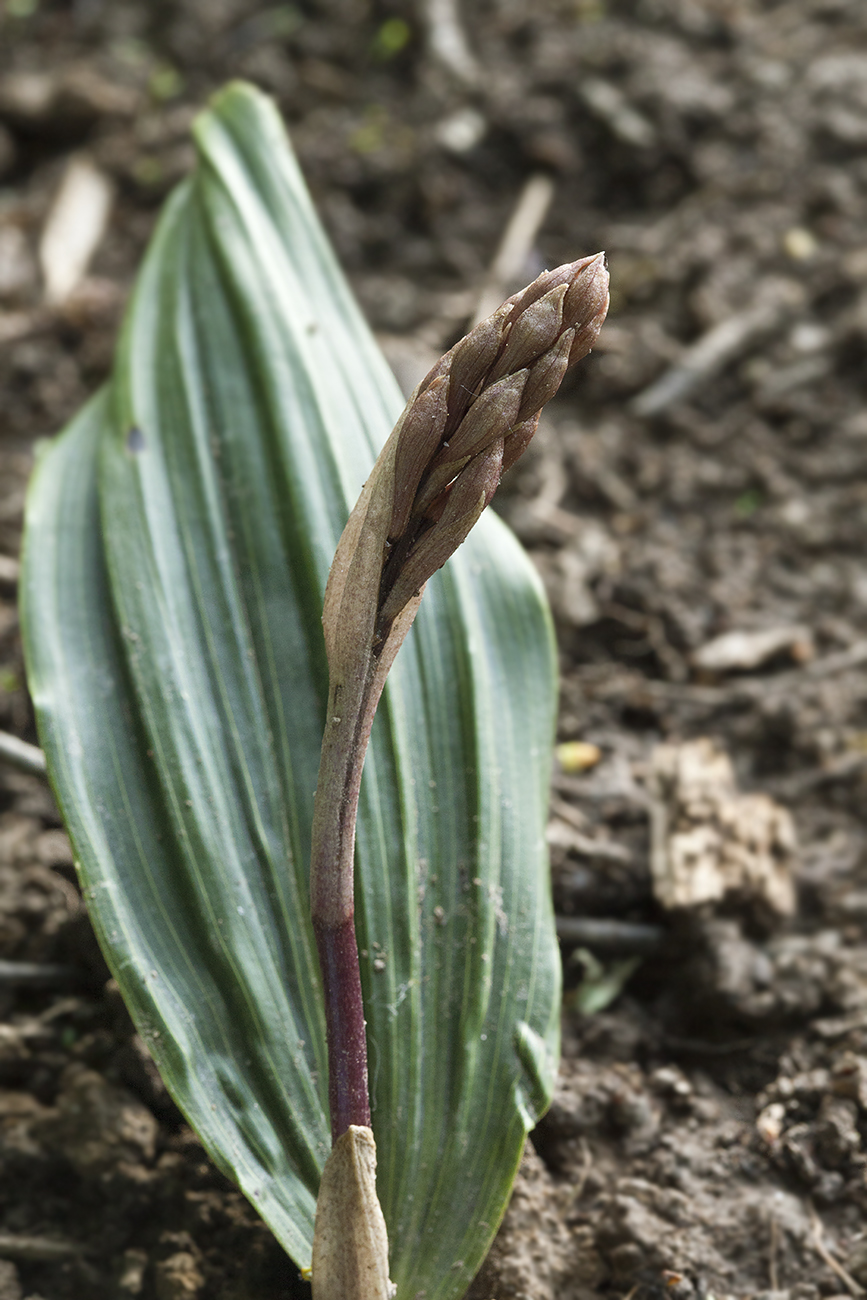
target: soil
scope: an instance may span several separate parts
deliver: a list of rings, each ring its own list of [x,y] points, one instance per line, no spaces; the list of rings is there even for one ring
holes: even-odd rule
[[[162,198],[190,165],[189,121],[214,87],[237,75],[277,95],[321,214],[367,313],[403,377],[460,337],[492,277],[492,252],[532,178],[549,178],[554,198],[511,273],[523,283],[544,266],[606,248],[612,275],[612,309],[599,348],[552,410],[497,503],[535,558],[550,593],[561,645],[562,701],[550,836],[566,976],[563,1067],[555,1104],[531,1137],[510,1212],[471,1294],[474,1300],[815,1299],[867,1291],[867,835],[862,817],[867,771],[867,11],[860,0],[485,0],[463,5],[337,0],[264,6],[244,0],[9,0],[0,9],[0,729],[35,743],[19,645],[15,594],[24,489],[38,440],[54,434],[107,375],[120,314]],[[128,1018],[92,935],[57,812],[44,779],[0,764],[0,1300],[265,1300],[308,1292],[250,1206],[212,1166],[171,1102]],[[87,271],[59,301],[47,302],[38,249],[66,167],[84,151],[113,188],[112,214]]]

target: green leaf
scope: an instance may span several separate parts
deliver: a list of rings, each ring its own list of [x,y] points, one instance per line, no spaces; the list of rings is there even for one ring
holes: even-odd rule
[[[343,522],[403,403],[326,244],[274,108],[250,88],[234,84],[197,123],[198,166],[162,215],[129,312],[112,382],[41,459],[31,491],[22,586],[28,672],[51,777],[71,834],[90,911],[113,972],[171,1092],[219,1165],[238,1183],[300,1266],[308,1265],[318,1178],[329,1148],[323,1014],[307,901],[309,840],[327,683],[320,619],[326,574]],[[556,691],[550,619],[533,568],[504,526],[489,513],[453,561],[433,580],[385,691],[365,769],[357,841],[357,924],[367,1017],[378,1178],[399,1297],[456,1298],[476,1271],[505,1207],[524,1136],[549,1100],[556,1063],[559,977],[543,838]]]

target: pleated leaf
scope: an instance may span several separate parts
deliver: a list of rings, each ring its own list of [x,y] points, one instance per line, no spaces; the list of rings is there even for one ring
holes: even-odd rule
[[[403,403],[326,243],[274,108],[252,89],[234,84],[197,123],[198,165],[161,217],[129,311],[112,381],[41,459],[29,498],[22,603],[29,677],[52,781],[72,838],[88,907],[114,975],[172,1094],[219,1166],[238,1183],[300,1267],[309,1264],[317,1186],[329,1146],[323,1012],[307,892],[311,818],[327,688],[320,610],[328,569],[343,523]],[[503,1213],[525,1134],[548,1102],[556,1062],[559,979],[543,838],[556,692],[550,622],[534,571],[505,526],[488,513],[453,561],[432,581],[380,705],[363,781],[356,859],[357,923],[367,1020],[378,1179],[400,1299],[457,1297],[465,1290]]]

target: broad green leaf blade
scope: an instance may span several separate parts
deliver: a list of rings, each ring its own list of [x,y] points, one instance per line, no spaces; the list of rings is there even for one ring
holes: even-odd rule
[[[216,1159],[238,1182],[300,1265],[309,1263],[314,1197],[327,1146],[326,1073],[318,973],[306,908],[310,826],[327,684],[320,620],[327,571],[343,522],[402,403],[325,242],[273,108],[254,91],[234,85],[198,123],[199,166],[162,217],[129,313],[110,393],[87,411],[43,459],[31,494],[24,580],[28,663],[43,743],[108,958],[170,1089]],[[357,846],[357,922],[367,1014],[378,1175],[399,1297],[457,1297],[466,1288],[502,1215],[525,1133],[548,1102],[556,1060],[559,980],[543,837],[554,711],[553,651],[548,615],[531,565],[500,522],[486,515],[458,556],[432,581],[380,705],[364,776]]]
[[[168,1084],[219,1165],[239,1183],[269,1223],[279,1219],[281,1239],[293,1257],[304,1259],[311,1237],[318,1173],[329,1145],[316,1073],[324,1070],[324,1052],[318,1060],[291,1032],[294,1010],[291,998],[283,995],[283,1021],[268,1026],[274,1042],[263,1041],[237,1011],[235,988],[214,966],[211,938],[201,920],[191,884],[184,877],[183,847],[165,829],[165,803],[149,741],[132,697],[123,638],[113,616],[101,543],[95,472],[98,443],[106,428],[104,397],[91,403],[40,463],[29,495],[22,603],[30,683],[54,787],[73,841],[89,913],[138,1027]],[[261,1109],[273,1089],[262,1083],[261,1058],[279,1050],[281,1068],[292,1071],[291,1106],[281,1094],[277,1126],[262,1122]],[[233,1111],[227,1111],[226,1095],[235,1093]],[[287,1215],[286,1187],[290,1188],[292,1211]]]

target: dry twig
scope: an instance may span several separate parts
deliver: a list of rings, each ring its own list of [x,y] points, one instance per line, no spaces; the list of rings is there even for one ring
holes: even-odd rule
[[[620,955],[657,955],[666,947],[669,936],[661,926],[623,921],[613,918],[556,916],[557,937],[569,943],[588,948],[592,951]]]
[[[772,1212],[769,1217],[769,1255],[768,1262],[769,1282],[771,1291],[775,1292],[779,1290],[778,1254],[779,1250],[779,1224]]]
[[[457,0],[425,0],[424,12],[428,30],[428,40],[431,51],[443,67],[467,88],[476,89],[480,84],[482,71],[470,48],[460,17]]]
[[[537,234],[546,216],[554,194],[554,182],[546,173],[535,173],[528,178],[521,191],[503,235],[480,293],[473,321],[474,327],[493,312],[515,282],[523,278]]]
[[[79,979],[79,974],[73,967],[54,963],[46,963],[0,960],[0,987],[23,986],[39,987],[55,985],[67,986]]]
[[[833,1256],[823,1240],[823,1226],[813,1206],[809,1205],[811,1224],[810,1242],[817,1254],[831,1271],[835,1274],[846,1287],[850,1294],[857,1297],[867,1294],[864,1289]]]
[[[72,1258],[81,1253],[81,1248],[77,1243],[60,1239],[28,1234],[0,1233],[0,1257],[8,1259],[26,1261],[60,1261]]]
[[[37,747],[21,740],[7,732],[0,732],[0,760],[17,769],[28,774],[44,776],[46,772],[46,763],[43,751]]]
[[[656,416],[675,403],[684,399],[701,383],[719,372],[725,365],[747,349],[754,339],[774,328],[793,303],[793,289],[786,280],[780,284],[769,286],[752,308],[731,316],[710,329],[685,350],[680,360],[632,400],[631,409],[637,415],[644,417]]]
[[[18,582],[20,574],[20,565],[18,560],[12,557],[0,554],[0,585],[7,587],[15,587]]]

